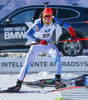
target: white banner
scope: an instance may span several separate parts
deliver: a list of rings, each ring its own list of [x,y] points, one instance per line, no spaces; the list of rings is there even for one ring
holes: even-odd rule
[[[88,72],[88,57],[63,57],[61,58],[62,62],[62,70],[60,71],[65,72]],[[25,59],[26,58],[5,58],[1,57],[0,60],[0,73],[19,73],[21,69],[23,66]],[[48,57],[39,57],[35,59],[28,71],[28,72],[32,72],[47,71],[54,71],[55,66],[54,68],[55,63],[53,59],[54,58]]]

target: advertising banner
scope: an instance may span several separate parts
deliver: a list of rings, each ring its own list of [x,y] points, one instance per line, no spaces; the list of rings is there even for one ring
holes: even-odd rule
[[[65,72],[88,72],[88,57],[63,57],[61,58],[62,62],[61,61],[62,65],[62,70],[60,71]],[[0,73],[19,73],[21,69],[23,66],[25,59],[26,58],[2,58],[1,56],[0,61]],[[49,71],[54,72],[55,67],[55,63],[53,59],[54,58],[48,57],[37,57],[33,62],[31,65],[31,66],[28,71],[29,72],[36,72],[45,71]]]

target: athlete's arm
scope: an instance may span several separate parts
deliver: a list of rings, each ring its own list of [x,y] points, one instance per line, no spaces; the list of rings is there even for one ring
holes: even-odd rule
[[[77,39],[74,32],[73,28],[67,23],[66,22],[59,19],[55,17],[54,16],[54,21],[58,24],[64,28],[66,28],[69,32],[71,36],[72,40],[71,38],[72,42],[75,42],[73,43],[77,42]]]
[[[71,36],[75,36],[75,34],[73,28],[67,23],[55,17],[54,16],[54,21],[61,26],[67,29],[69,32]]]
[[[36,39],[35,35],[34,35],[36,31],[39,31],[41,27],[41,23],[39,21],[35,21],[35,23],[30,27],[25,35],[25,39],[26,38],[29,40],[36,41]]]

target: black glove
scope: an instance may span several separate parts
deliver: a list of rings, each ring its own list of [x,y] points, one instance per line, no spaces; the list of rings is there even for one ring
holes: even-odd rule
[[[36,41],[38,44],[41,40],[37,38],[36,37]]]

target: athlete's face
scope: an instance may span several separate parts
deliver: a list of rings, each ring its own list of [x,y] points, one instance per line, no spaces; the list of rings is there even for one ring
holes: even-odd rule
[[[52,15],[43,15],[43,18],[44,24],[49,25],[50,25],[50,24],[52,21]]]
[[[46,25],[50,25],[50,24],[52,20],[53,19],[45,18],[44,17],[44,22]]]

